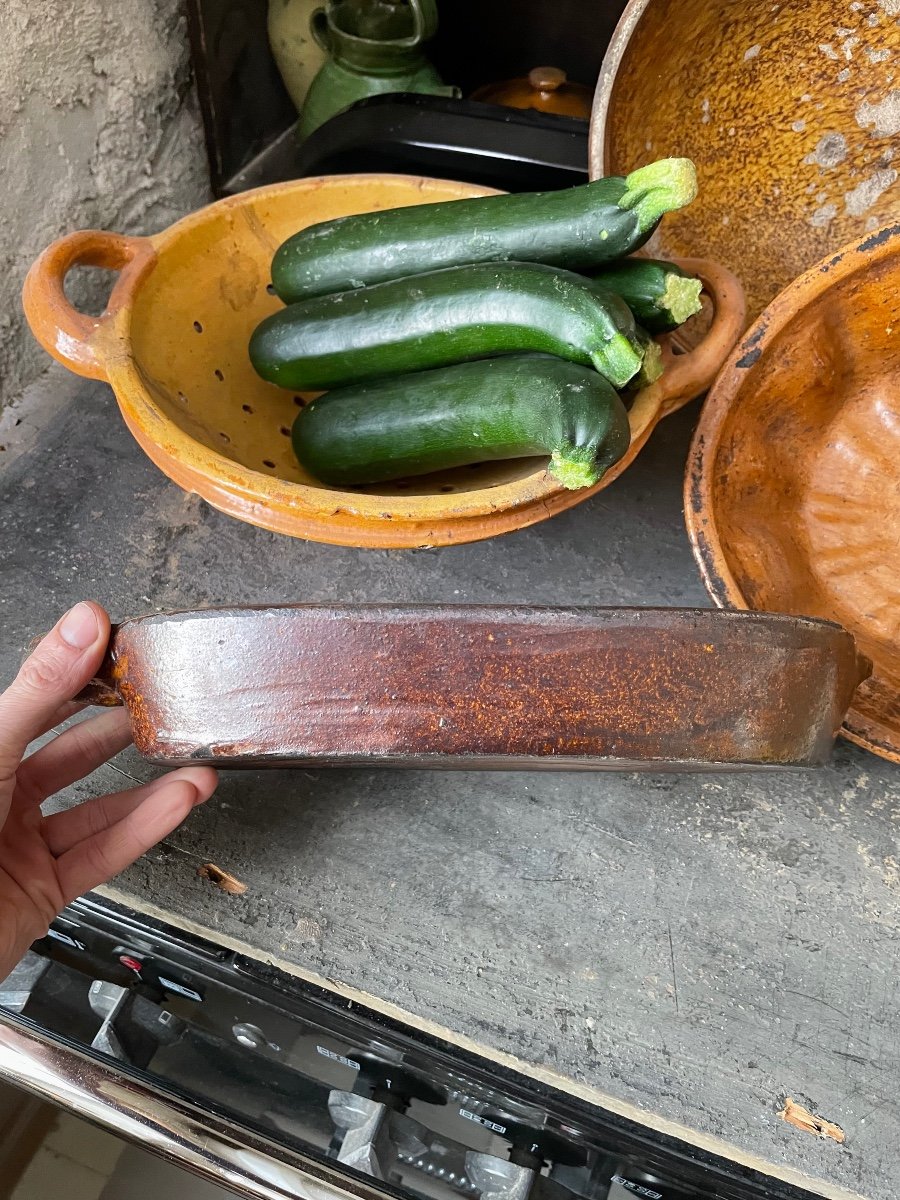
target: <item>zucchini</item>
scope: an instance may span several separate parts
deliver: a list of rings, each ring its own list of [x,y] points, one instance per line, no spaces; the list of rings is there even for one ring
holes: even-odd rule
[[[688,275],[674,264],[651,259],[631,258],[617,263],[593,276],[594,280],[604,288],[613,291],[625,300],[638,322],[651,332],[664,332],[674,329],[700,310],[702,281]]]
[[[642,167],[625,178],[612,176],[573,188],[543,193],[509,194],[404,207],[344,217],[310,226],[289,238],[277,249],[272,266],[272,284],[285,303],[467,263],[516,260],[538,262],[573,270],[589,270],[638,249],[650,236],[663,214],[689,204],[696,192],[696,172],[689,159],[665,159]]]
[[[629,309],[621,299],[581,276],[530,263],[483,263],[452,268],[298,302],[270,315],[254,330],[248,351],[255,370],[266,380],[292,390],[318,390],[500,354],[528,351],[543,352],[596,368],[616,386],[622,386],[640,369],[643,353]]]
[[[592,486],[623,456],[631,440],[627,413],[615,390],[594,371],[557,358],[540,355],[520,355],[473,362],[341,388],[316,399],[298,414],[292,430],[294,451],[303,467],[324,483],[339,486],[370,484],[484,461],[550,454],[549,472],[568,489]]]

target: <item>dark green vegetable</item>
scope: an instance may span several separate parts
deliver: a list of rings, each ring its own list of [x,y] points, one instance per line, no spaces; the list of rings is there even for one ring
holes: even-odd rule
[[[317,297],[291,305],[265,319],[252,334],[249,352],[254,367],[264,379],[293,390],[317,390],[499,354],[536,350],[594,367],[617,387],[625,384],[640,368],[643,350],[636,337],[634,320],[624,301],[580,276],[532,263],[485,263],[456,267],[352,291]]]
[[[520,355],[474,362],[342,388],[320,397],[299,413],[293,428],[293,445],[299,461],[314,476],[328,484],[341,486],[375,483],[477,462],[550,454],[549,472],[570,490],[594,485],[625,452],[630,444],[629,418],[616,392],[599,374],[587,368],[544,355]]]
[[[279,247],[272,264],[272,281],[276,292],[287,304],[310,296],[326,294],[466,263],[514,261],[538,262],[573,270],[589,270],[640,248],[664,214],[689,204],[696,194],[696,173],[689,159],[664,159],[641,168],[626,177],[608,177],[577,187],[544,193],[513,194],[412,206],[339,218],[302,229]]]
[[[622,260],[592,277],[605,288],[613,291],[625,300],[638,322],[651,332],[663,332],[674,329],[701,309],[702,281],[688,275],[674,264],[652,259],[633,258]]]

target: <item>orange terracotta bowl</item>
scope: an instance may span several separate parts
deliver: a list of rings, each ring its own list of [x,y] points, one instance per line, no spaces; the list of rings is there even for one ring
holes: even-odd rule
[[[850,740],[900,763],[900,342],[900,225],[895,224],[857,240],[808,271],[775,299],[733,353],[706,401],[693,443],[686,480],[686,518],[694,552],[711,595],[721,605],[830,618],[854,633],[860,650],[874,662],[873,676],[859,688],[842,730]]]
[[[215,203],[152,237],[136,238],[98,231],[75,232],[50,246],[34,264],[25,282],[24,305],[33,333],[50,353],[78,374],[110,382],[128,427],[147,455],[174,481],[234,517],[274,531],[323,542],[364,547],[420,547],[477,540],[533,524],[584,499],[596,489],[566,492],[535,459],[482,465],[365,490],[340,491],[323,485],[304,473],[292,453],[289,432],[303,398],[259,380],[247,359],[247,342],[257,322],[280,305],[267,291],[271,258],[280,242],[301,227],[345,214],[488,194],[489,188],[405,176],[361,175],[302,180],[259,189]],[[743,294],[734,276],[712,264],[691,260],[686,265],[704,279],[708,300],[707,324],[696,318],[693,350],[665,339],[666,372],[658,382],[638,395],[630,412],[632,440],[628,454],[597,486],[604,487],[630,465],[659,419],[708,387],[744,326]],[[62,290],[66,272],[78,263],[121,271],[105,312],[97,319],[76,312]]]
[[[751,0],[629,0],[607,50],[597,86],[590,129],[591,176],[620,173],[667,155],[690,156],[696,163],[699,185],[697,200],[661,223],[650,245],[661,258],[704,253],[733,270],[744,283],[753,320],[782,289],[826,254],[900,217],[900,181],[896,163],[898,95],[895,74],[900,53],[900,24],[895,0],[867,3],[804,0],[800,3]]]

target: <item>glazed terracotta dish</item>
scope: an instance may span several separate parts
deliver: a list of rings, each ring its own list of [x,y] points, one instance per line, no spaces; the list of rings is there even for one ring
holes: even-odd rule
[[[853,633],[862,652],[874,662],[873,676],[859,688],[843,727],[847,738],[889,759],[900,761],[900,304],[900,224],[891,225],[850,244],[803,275],[771,304],[731,357],[707,399],[693,442],[686,482],[685,507],[694,552],[711,595],[720,605],[812,615],[836,620]]]
[[[249,336],[260,320],[281,305],[266,289],[272,256],[282,240],[303,226],[350,213],[487,194],[489,188],[403,176],[361,175],[302,180],[263,188],[215,203],[153,237],[135,238],[97,231],[76,232],[51,245],[36,261],[25,283],[24,304],[34,335],[51,354],[78,374],[110,382],[129,429],[148,456],[174,481],[234,517],[277,532],[330,543],[366,547],[419,547],[477,540],[533,524],[577,503],[614,480],[634,460],[658,420],[707,388],[744,327],[743,294],[734,276],[713,264],[691,260],[682,264],[704,280],[708,309],[685,327],[686,342],[665,339],[666,372],[655,384],[639,393],[630,410],[631,447],[595,488],[568,492],[549,476],[541,459],[496,462],[368,489],[343,491],[329,488],[304,473],[291,450],[290,428],[304,400],[259,379],[246,354]],[[64,276],[78,263],[120,271],[106,311],[97,319],[77,312],[64,296]]]
[[[527,769],[677,769],[822,765],[856,686],[869,673],[849,634],[832,623],[782,616],[700,610],[434,606],[299,606],[213,609],[137,618],[115,627],[106,663],[84,699],[128,706],[138,751],[160,763],[217,763],[228,767],[288,764]]]
[[[698,170],[699,190],[696,202],[662,222],[649,248],[663,258],[703,253],[734,270],[746,288],[750,315],[753,319],[782,288],[828,252],[900,216],[900,180],[894,158],[900,126],[900,98],[895,77],[900,46],[900,24],[896,2],[836,4],[831,0],[776,4],[766,0],[630,0],[607,51],[596,90],[591,127],[591,174],[594,178],[674,153],[693,158]]]
[[[484,85],[473,92],[470,98],[481,102],[517,108],[530,109],[589,120],[593,95],[590,89],[582,85],[568,80],[565,72],[558,67],[534,67],[526,77],[518,78],[495,84]]]

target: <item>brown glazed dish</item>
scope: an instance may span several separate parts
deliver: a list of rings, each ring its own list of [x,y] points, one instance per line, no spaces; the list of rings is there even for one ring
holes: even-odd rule
[[[583,85],[568,80],[565,72],[558,67],[534,67],[527,76],[480,87],[470,96],[472,100],[521,109],[532,109],[586,120],[590,118],[592,102],[592,91]]]
[[[803,275],[773,302],[731,356],[708,397],[694,438],[686,481],[686,519],[695,554],[711,595],[720,605],[812,615],[835,620],[853,633],[862,652],[874,662],[874,674],[858,691],[843,727],[847,738],[893,761],[900,761],[900,359],[900,223],[853,242]]]
[[[84,696],[96,703],[125,703],[131,714],[136,746],[144,756],[161,763],[211,763],[236,768],[281,764],[530,769],[681,769],[822,765],[856,687],[869,671],[848,633],[831,623],[773,615],[707,610],[428,606],[296,606],[214,609],[137,618],[117,625],[101,675]]]
[[[749,315],[753,320],[779,291],[828,252],[900,216],[900,178],[895,157],[900,126],[900,92],[895,77],[900,49],[897,0],[864,3],[817,0],[781,4],[766,0],[630,0],[606,53],[596,91],[591,125],[590,170],[592,179],[671,155],[691,156],[698,168],[699,196],[688,208],[665,217],[647,250],[663,258],[702,254],[730,268],[746,287]]]

